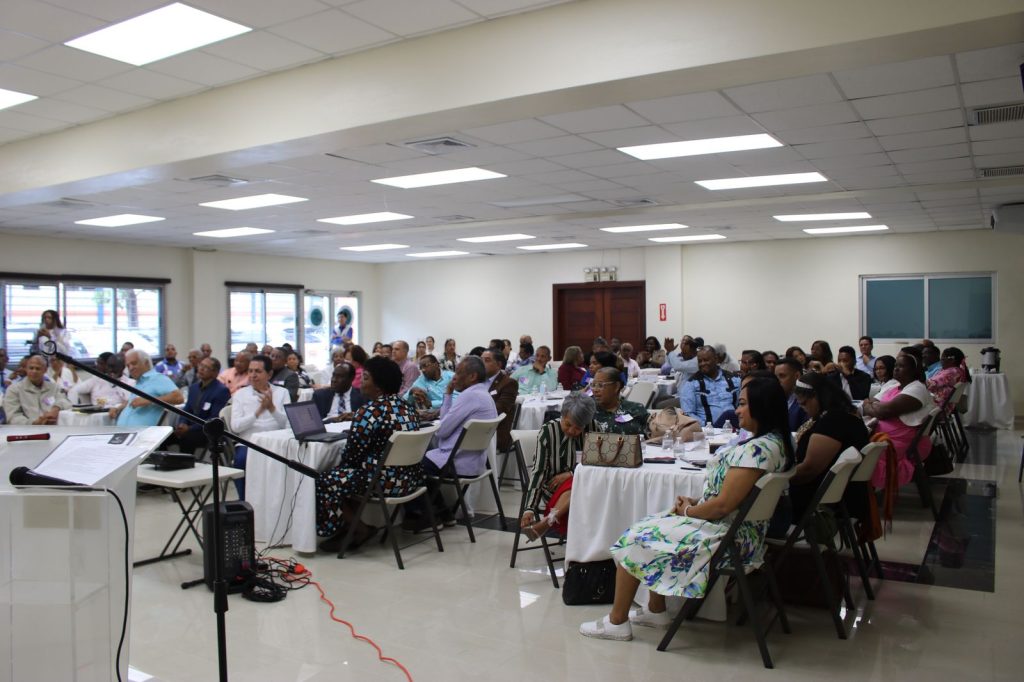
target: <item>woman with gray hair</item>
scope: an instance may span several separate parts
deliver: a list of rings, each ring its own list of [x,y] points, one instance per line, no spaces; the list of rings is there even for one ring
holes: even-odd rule
[[[584,429],[592,422],[597,407],[593,399],[576,391],[565,398],[562,405],[560,419],[547,422],[539,433],[536,455],[530,482],[526,495],[527,503],[519,524],[530,541],[537,540],[552,527],[563,536],[568,533],[568,515],[573,477],[572,472],[576,464],[576,452],[582,450]]]

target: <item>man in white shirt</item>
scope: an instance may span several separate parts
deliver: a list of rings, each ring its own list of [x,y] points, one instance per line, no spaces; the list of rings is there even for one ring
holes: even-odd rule
[[[249,367],[249,385],[241,388],[232,396],[230,428],[232,432],[247,440],[255,433],[286,428],[287,420],[283,405],[290,402],[288,392],[284,387],[270,385],[272,362],[270,358],[261,354],[252,358]],[[245,469],[247,457],[247,447],[237,445],[233,464],[235,468]],[[244,478],[235,481],[240,499],[244,499]]]
[[[81,404],[84,396],[88,395],[92,405],[112,407],[128,401],[131,396],[125,391],[99,377],[91,376],[74,385],[68,392],[68,397],[72,404]],[[105,369],[106,375],[134,386],[135,381],[129,377],[125,379],[122,375],[124,371],[124,359],[117,355],[112,355],[106,360]]]

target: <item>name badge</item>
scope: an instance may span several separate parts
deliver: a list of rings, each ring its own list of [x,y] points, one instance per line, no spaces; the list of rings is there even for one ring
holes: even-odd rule
[[[632,416],[628,414],[622,413],[615,416],[615,421],[618,423],[626,423],[632,421]]]
[[[55,398],[51,396],[44,396],[42,400],[43,405],[47,407],[52,407],[55,403]]]
[[[497,395],[497,390],[491,390],[490,393],[490,395],[494,396]]]
[[[205,402],[202,407],[202,410],[207,411],[211,409],[211,402]]]

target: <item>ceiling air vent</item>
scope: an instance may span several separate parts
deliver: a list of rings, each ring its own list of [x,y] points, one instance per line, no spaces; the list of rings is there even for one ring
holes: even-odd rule
[[[1019,121],[1024,121],[1024,103],[1011,104],[987,107],[981,107],[975,108],[969,111],[969,121],[970,125],[983,125]]]
[[[410,141],[401,143],[401,146],[413,149],[427,154],[436,155],[443,154],[464,149],[474,148],[476,146],[451,137],[440,137],[421,140]]]
[[[198,177],[189,178],[189,182],[208,184],[222,187],[246,184],[250,181],[245,179],[237,178],[220,174],[212,174]]]
[[[618,206],[626,208],[650,206],[658,206],[657,202],[647,198],[630,198],[626,199],[614,200],[613,203]]]
[[[101,204],[78,199],[68,198],[61,198],[61,199],[45,203],[44,205],[56,208],[70,208],[74,209],[79,208],[97,206]]]
[[[1024,176],[1024,165],[1009,166],[988,168],[983,168],[979,170],[979,176],[983,178],[1009,177],[1020,176]]]

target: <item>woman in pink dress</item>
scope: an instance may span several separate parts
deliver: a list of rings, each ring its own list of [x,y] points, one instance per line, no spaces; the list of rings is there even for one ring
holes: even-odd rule
[[[942,369],[926,382],[927,388],[935,397],[935,402],[949,412],[955,409],[955,405],[949,405],[948,402],[957,384],[970,381],[970,376],[966,366],[965,355],[958,347],[950,347],[943,351],[941,357]]]

